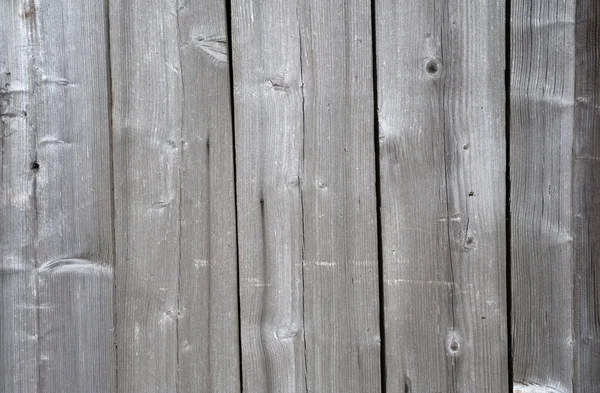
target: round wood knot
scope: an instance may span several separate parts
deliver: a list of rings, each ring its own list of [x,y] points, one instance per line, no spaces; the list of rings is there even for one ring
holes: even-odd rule
[[[426,72],[431,76],[435,76],[438,75],[440,71],[441,65],[439,61],[435,59],[430,59],[426,62],[425,67]]]
[[[462,348],[461,347],[461,341],[460,337],[457,333],[456,331],[450,331],[448,335],[446,341],[446,349],[449,355],[454,356],[458,356],[460,353]]]
[[[465,251],[470,251],[475,248],[475,241],[474,237],[470,236],[465,239],[464,246]]]
[[[451,341],[449,345],[449,349],[451,353],[455,353],[459,351],[460,347],[460,345],[458,341]]]

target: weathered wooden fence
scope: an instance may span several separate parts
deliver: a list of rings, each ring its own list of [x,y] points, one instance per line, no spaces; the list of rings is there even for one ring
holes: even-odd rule
[[[230,0],[1,0],[0,5],[0,253],[0,392],[40,393],[333,392],[447,393],[516,392],[599,393],[600,381],[600,3],[594,0]]]

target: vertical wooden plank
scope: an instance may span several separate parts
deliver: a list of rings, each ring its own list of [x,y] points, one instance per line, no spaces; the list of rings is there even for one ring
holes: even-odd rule
[[[117,324],[119,371],[118,378],[119,390],[125,392],[186,392],[239,391],[239,346],[237,304],[237,276],[232,132],[224,2],[157,0],[149,4],[145,1],[113,1],[110,10],[114,105],[114,154],[117,255]]]
[[[358,0],[325,2],[313,0],[300,3],[303,98],[304,110],[303,174],[301,180],[301,189],[304,237],[303,256],[303,287],[307,380],[307,390],[313,392],[380,392],[381,386],[379,317],[377,227],[375,184],[373,74],[370,3]]]
[[[115,187],[116,283],[118,386],[120,392],[175,392],[177,387],[177,366],[178,354],[177,331],[180,247],[180,173],[182,130],[182,92],[177,31],[177,6],[175,1],[165,0],[140,1],[111,0],[109,12],[110,24],[114,132],[113,149]]]
[[[596,393],[600,392],[600,293],[597,289],[600,285],[600,189],[600,87],[600,2],[587,0],[578,0],[576,8],[576,22],[575,38],[576,48],[574,142],[574,182],[573,218],[575,274],[574,311],[574,340],[575,346],[573,387],[575,392],[585,392]]]
[[[35,140],[27,114],[32,93],[32,65],[29,59],[32,54],[29,37],[35,30],[35,19],[25,17],[30,8],[27,0],[0,1],[0,120],[0,185],[1,189],[0,200],[0,307],[0,391],[9,392],[38,393],[38,326],[37,319],[35,232],[35,175],[30,168],[35,156]]]
[[[36,140],[36,153],[34,195],[37,213],[36,232],[39,330],[40,392],[70,391],[115,391],[115,353],[113,333],[113,237],[109,113],[106,10],[104,1],[65,1],[31,4],[29,11],[37,26],[34,45],[36,45],[34,95],[31,105],[33,130]]]
[[[394,392],[504,392],[508,389],[505,272],[505,156],[504,31],[505,9],[501,1],[421,1],[397,2],[378,0],[376,4],[378,103],[380,156],[387,389]]]
[[[240,380],[237,265],[234,187],[231,98],[225,4],[223,0],[195,0],[181,3],[178,12],[179,41],[182,83],[183,116],[182,125],[181,215],[181,257],[178,343],[179,357],[179,392],[240,392]]]
[[[47,3],[29,2],[18,7],[14,1],[7,17],[24,18],[29,27],[26,41],[17,42],[10,66],[22,65],[15,69],[16,84],[9,83],[8,106],[13,106],[7,132],[3,135],[4,151],[12,150],[7,157],[9,178],[6,185],[17,185],[16,189],[5,190],[4,198],[18,213],[8,219],[22,219],[23,227],[16,227],[13,236],[24,236],[7,248],[10,276],[7,289],[26,277],[30,282],[19,289],[5,300],[17,302],[11,306],[23,310],[23,316],[35,314],[36,330],[25,320],[23,326],[13,326],[18,337],[26,333],[29,344],[37,341],[36,355],[32,357],[30,344],[24,347],[26,352],[13,354],[11,367],[24,368],[25,374],[17,374],[10,384],[19,392],[18,386],[28,391],[36,386],[37,392],[76,391],[115,391],[112,293],[113,289],[113,245],[111,209],[110,149],[107,48],[104,2],[60,2]],[[12,135],[23,146],[11,146]],[[35,375],[30,375],[30,367],[37,367]],[[28,68],[24,63],[23,53],[27,54]]]
[[[512,294],[513,376],[516,383],[541,385],[562,392],[571,392],[573,375],[573,289],[572,178],[574,63],[574,25],[575,0],[531,1],[515,0],[511,7],[510,139]]]
[[[358,2],[323,4],[319,2],[299,3],[289,1],[232,1],[232,25],[240,263],[243,390],[253,392],[276,391],[380,391],[376,232],[370,14],[369,4]]]
[[[299,29],[299,17],[296,3],[289,0],[257,1],[234,0],[231,4],[232,12],[232,33],[235,135],[236,139],[238,235],[240,274],[240,307],[242,350],[243,391],[248,393],[269,392],[306,392],[306,383],[302,291],[302,206],[300,184],[303,145],[302,92]]]

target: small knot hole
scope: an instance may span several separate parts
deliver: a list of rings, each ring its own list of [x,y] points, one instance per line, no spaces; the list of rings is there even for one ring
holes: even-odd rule
[[[449,346],[450,351],[454,353],[458,352],[458,351],[460,348],[460,346],[458,342],[456,341],[452,341]]]
[[[427,73],[432,76],[437,75],[439,72],[439,64],[435,59],[431,59],[426,63],[425,68]]]

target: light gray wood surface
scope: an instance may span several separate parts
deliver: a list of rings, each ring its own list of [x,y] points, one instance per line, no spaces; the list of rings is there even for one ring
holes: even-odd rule
[[[334,1],[305,0],[4,0],[0,4],[0,393],[159,393],[370,392],[437,393],[524,392],[600,393],[600,223],[600,110],[600,5],[592,0],[412,0]]]
[[[600,291],[600,221],[600,113],[600,3],[592,0],[578,0],[576,8],[575,53],[575,107],[574,128],[573,217],[575,275],[574,286],[574,364],[573,387],[575,392],[600,393]]]
[[[575,55],[574,44],[575,1],[529,1],[515,0],[511,7],[510,134],[511,224],[512,335],[513,379],[518,383],[542,385],[563,392],[571,392],[573,376],[573,296],[572,179],[574,72]]]
[[[103,2],[78,2],[66,1],[42,3],[12,1],[2,5],[3,33],[14,40],[3,43],[2,141],[3,239],[3,289],[2,340],[3,392],[114,391],[115,356],[113,337],[113,251],[108,79],[105,7]]]
[[[224,2],[133,1],[113,1],[110,8],[114,133],[115,195],[117,248],[117,313],[118,376],[119,392],[188,392],[239,391],[239,357],[237,276],[232,132]]]
[[[0,155],[1,159],[0,180],[1,193],[0,200],[0,241],[1,273],[0,292],[0,390],[10,392],[37,393],[39,384],[38,371],[38,317],[36,271],[37,259],[35,246],[36,238],[36,174],[31,171],[31,163],[35,161],[36,139],[31,129],[31,121],[27,119],[27,111],[31,112],[33,80],[31,58],[32,54],[29,37],[36,25],[32,19],[24,17],[29,8],[21,0],[0,2],[0,107]]]
[[[504,83],[505,53],[504,38],[505,4],[492,1],[396,2],[377,0],[375,4],[380,166],[386,370],[388,392],[504,392],[508,390],[505,269],[506,261],[505,214],[505,104]]]
[[[240,392],[240,376],[236,231],[235,213],[231,97],[225,2],[221,0],[190,0],[180,4],[178,21],[183,111],[182,125],[181,210],[181,249],[178,345],[179,355],[179,379],[178,392]]]
[[[318,2],[298,3],[290,1],[250,2],[233,1],[232,5],[233,55],[240,257],[240,275],[244,390],[251,392],[276,391],[380,391],[377,251],[370,6],[359,2],[323,4]]]
[[[158,0],[146,1],[115,0],[110,2],[110,28],[112,75],[113,153],[115,198],[116,272],[116,325],[119,392],[176,392],[178,380],[178,339],[181,199],[180,190],[180,177],[182,150],[182,90],[177,28],[177,7],[175,2]]]
[[[233,0],[231,4],[232,48],[234,92],[234,114],[236,153],[240,302],[242,353],[243,391],[249,393],[274,392],[306,392],[305,334],[303,327],[303,234],[301,182],[303,147],[303,103],[298,5],[290,0],[258,1]]]
[[[306,346],[307,385],[310,392],[381,392],[377,233],[375,174],[373,71],[370,3],[358,0],[325,2],[314,0],[302,3],[300,20],[304,121],[303,171],[300,180],[302,196],[303,225],[304,319]]]

